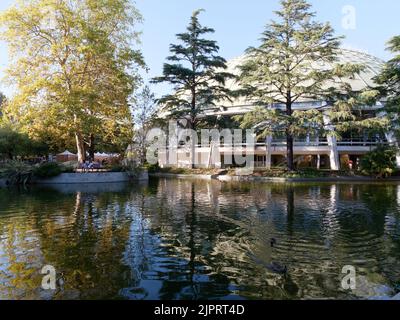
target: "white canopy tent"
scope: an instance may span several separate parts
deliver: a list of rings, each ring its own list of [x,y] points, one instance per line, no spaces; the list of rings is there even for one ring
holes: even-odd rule
[[[62,153],[58,154],[57,153],[56,160],[57,158],[57,162],[61,162],[76,161],[78,158],[76,154],[70,152],[70,151],[67,150]]]

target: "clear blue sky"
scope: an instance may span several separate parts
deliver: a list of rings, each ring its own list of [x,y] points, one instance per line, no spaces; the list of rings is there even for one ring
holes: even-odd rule
[[[202,8],[207,11],[201,15],[202,24],[215,28],[214,39],[218,41],[221,48],[221,55],[228,59],[241,55],[248,46],[257,44],[257,40],[265,25],[273,16],[273,11],[279,8],[279,0],[135,0],[136,4],[145,20],[141,28],[143,32],[142,41],[142,49],[146,62],[150,69],[148,77],[160,75],[165,58],[169,53],[169,44],[175,41],[175,34],[184,31],[191,14],[195,9]],[[330,21],[338,34],[346,36],[343,46],[365,51],[383,59],[387,59],[391,56],[385,49],[385,42],[395,35],[400,35],[400,22],[398,16],[400,12],[400,0],[311,0],[319,21]],[[346,29],[342,27],[343,8],[349,5],[354,7],[356,16],[356,29]],[[7,50],[5,44],[0,43],[0,76],[4,76],[1,71],[7,64]],[[0,0],[0,10],[4,10],[16,1],[10,0]],[[166,90],[158,86],[152,89],[159,94]],[[2,90],[9,94],[8,89],[1,86]]]

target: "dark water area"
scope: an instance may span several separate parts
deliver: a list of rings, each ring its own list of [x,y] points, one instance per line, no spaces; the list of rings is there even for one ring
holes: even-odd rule
[[[0,299],[272,299],[357,299],[389,297],[400,292],[400,184],[298,184],[294,185],[229,183],[167,179],[155,179],[143,185],[119,184],[20,189],[0,189]],[[44,290],[41,286],[43,276],[40,272],[45,265],[53,265],[57,273],[57,290]],[[357,273],[356,290],[347,290],[342,287],[342,267],[352,265]]]

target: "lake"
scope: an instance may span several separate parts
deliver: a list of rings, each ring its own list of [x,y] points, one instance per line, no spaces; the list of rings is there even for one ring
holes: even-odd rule
[[[112,184],[104,185],[37,187],[14,189],[0,189],[0,299],[253,299],[357,299],[390,297],[400,292],[400,184],[287,184],[233,183],[170,179],[154,179],[144,184]],[[57,280],[55,290],[44,290],[41,285],[43,277],[41,271],[44,266],[54,266]],[[351,290],[344,286],[346,273],[342,273],[344,266],[351,266],[356,273],[356,289]]]

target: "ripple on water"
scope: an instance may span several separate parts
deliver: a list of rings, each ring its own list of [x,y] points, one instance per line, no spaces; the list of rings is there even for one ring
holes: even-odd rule
[[[60,294],[57,298],[77,297],[86,298],[169,299],[241,299],[353,298],[340,288],[339,276],[344,265],[355,265],[363,278],[363,285],[369,289],[359,292],[357,298],[365,297],[383,286],[392,287],[400,277],[400,221],[397,186],[340,185],[284,186],[256,184],[228,184],[161,179],[152,181],[150,186],[122,188],[118,191],[84,192],[36,191],[32,190],[16,195],[3,196],[0,206],[0,261],[1,265],[0,284],[25,283],[24,274],[37,274],[37,269],[45,263],[53,264],[65,274],[70,291]],[[22,285],[20,291],[0,292],[0,298],[40,297],[38,293],[30,287]],[[271,270],[271,263],[288,267],[287,277]],[[270,239],[275,238],[278,242],[271,248]]]

